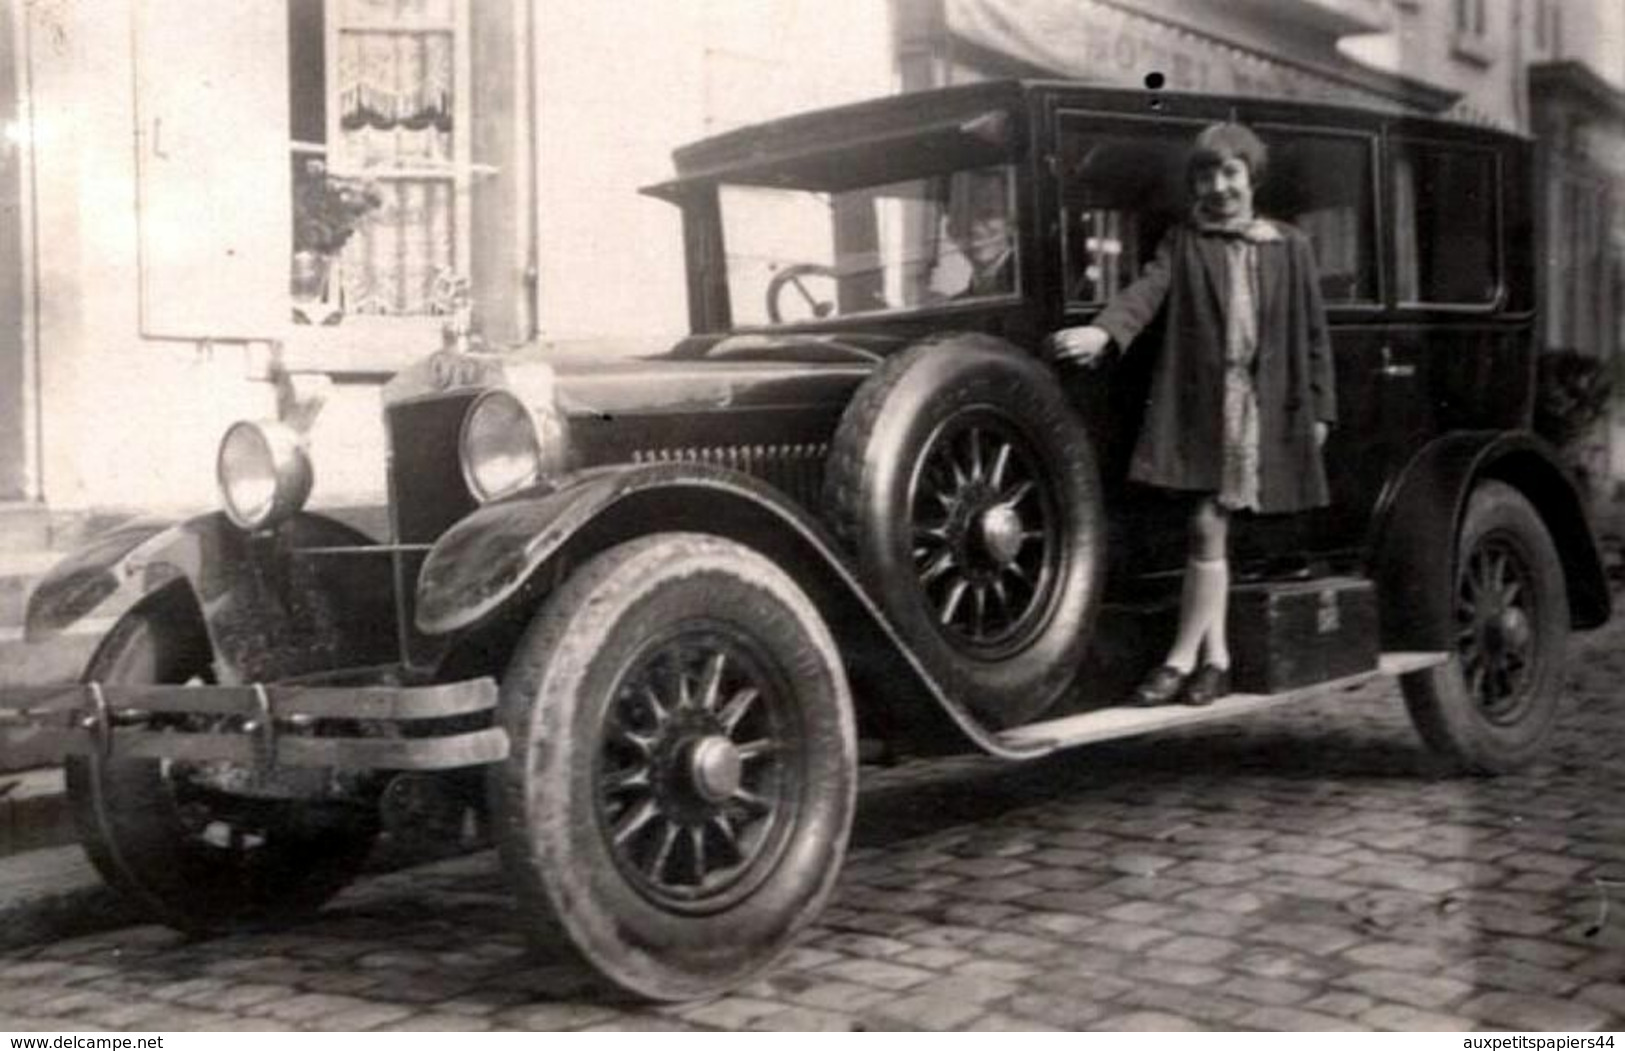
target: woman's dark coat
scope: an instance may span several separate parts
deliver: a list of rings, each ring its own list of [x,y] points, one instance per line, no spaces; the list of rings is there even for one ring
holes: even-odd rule
[[[1108,332],[1119,348],[1127,348],[1161,308],[1166,311],[1161,346],[1136,348],[1136,353],[1156,353],[1147,408],[1130,469],[1130,478],[1153,485],[1178,490],[1218,491],[1222,481],[1226,260],[1224,238],[1181,223],[1167,234],[1143,276],[1112,299],[1093,323]],[[1258,242],[1260,312],[1254,374],[1260,417],[1260,510],[1264,513],[1292,512],[1325,505],[1329,497],[1325,471],[1314,433],[1314,422],[1336,423],[1334,367],[1311,245],[1305,236],[1290,225],[1270,222],[1280,238]]]

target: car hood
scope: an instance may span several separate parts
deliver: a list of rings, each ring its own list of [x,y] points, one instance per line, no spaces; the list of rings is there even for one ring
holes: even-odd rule
[[[903,341],[896,336],[766,333],[684,337],[674,343],[613,339],[540,342],[498,352],[443,350],[401,372],[384,388],[385,405],[470,393],[490,387],[509,387],[531,404],[547,401],[570,416],[610,417],[627,413],[676,412],[845,402],[852,388]]]

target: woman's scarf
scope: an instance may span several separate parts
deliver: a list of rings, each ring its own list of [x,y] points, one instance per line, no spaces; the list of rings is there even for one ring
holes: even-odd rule
[[[1225,450],[1219,499],[1223,507],[1257,510],[1260,506],[1259,447],[1259,410],[1251,378],[1258,353],[1259,266],[1257,245],[1282,240],[1275,225],[1251,215],[1229,220],[1209,220],[1198,206],[1193,212],[1193,224],[1201,234],[1223,237],[1226,257],[1224,355],[1226,364],[1223,444]]]
[[[1254,244],[1276,242],[1282,239],[1278,229],[1271,222],[1250,215],[1233,219],[1210,218],[1198,203],[1193,209],[1191,215],[1193,225],[1200,233],[1239,238]]]

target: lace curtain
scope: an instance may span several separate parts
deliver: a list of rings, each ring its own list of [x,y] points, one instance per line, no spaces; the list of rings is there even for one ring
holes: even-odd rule
[[[431,295],[437,274],[455,267],[456,188],[454,170],[455,17],[451,0],[346,0],[340,7],[335,91],[339,129],[336,152],[343,169],[363,172],[376,186],[383,203],[347,246],[341,259],[345,310],[352,315],[412,316],[433,312]]]

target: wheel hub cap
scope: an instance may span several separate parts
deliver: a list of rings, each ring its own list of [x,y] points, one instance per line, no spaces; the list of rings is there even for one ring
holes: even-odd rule
[[[688,751],[686,771],[691,786],[700,799],[709,804],[719,804],[733,797],[740,787],[743,764],[738,748],[727,738],[719,736],[709,736],[696,741]]]
[[[1025,646],[1042,624],[1055,592],[1055,574],[1060,564],[1060,516],[1050,500],[1048,464],[1037,454],[1017,423],[990,410],[976,410],[949,421],[931,438],[909,487],[911,550],[927,612],[954,644],[974,648],[980,658],[998,659]]]
[[[1018,556],[1022,544],[1024,525],[1018,512],[1007,504],[998,504],[987,509],[980,517],[980,530],[982,542],[994,562],[1002,568],[1012,565]]]
[[[1511,651],[1516,652],[1521,651],[1531,642],[1531,629],[1527,615],[1523,610],[1516,608],[1508,608],[1501,611],[1499,615],[1493,618],[1489,626],[1489,639],[1491,647],[1502,652]]]

